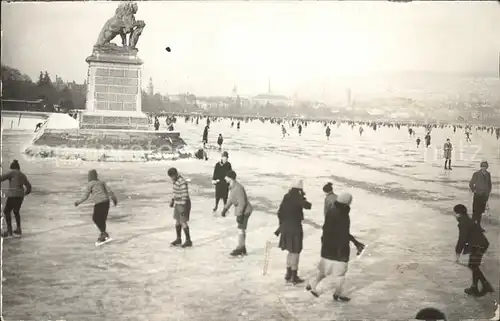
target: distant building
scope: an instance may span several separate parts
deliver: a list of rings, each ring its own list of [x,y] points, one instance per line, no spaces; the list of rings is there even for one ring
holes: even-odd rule
[[[1,100],[2,108],[3,110],[18,111],[39,111],[41,112],[46,111],[45,105],[43,99],[33,100],[27,100],[7,99],[3,99]]]
[[[269,78],[268,83],[268,92],[266,93],[255,96],[251,99],[252,106],[256,108],[260,108],[264,107],[268,105],[272,105],[278,107],[288,107],[288,108],[293,106],[292,100],[288,97],[283,95],[275,94],[271,93],[271,83]]]

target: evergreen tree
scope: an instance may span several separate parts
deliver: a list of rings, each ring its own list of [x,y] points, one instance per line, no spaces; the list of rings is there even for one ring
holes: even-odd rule
[[[39,78],[37,82],[38,87],[39,86],[43,85],[44,77],[43,73],[44,72],[40,71]]]

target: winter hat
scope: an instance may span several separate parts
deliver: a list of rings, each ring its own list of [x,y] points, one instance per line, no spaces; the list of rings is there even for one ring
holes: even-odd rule
[[[228,158],[228,153],[229,152],[225,151],[222,153],[222,157],[224,157]]]
[[[15,170],[20,170],[20,166],[18,162],[18,160],[13,160],[13,161],[10,166],[10,169]]]
[[[303,189],[303,181],[301,180],[296,180],[298,181],[294,181],[291,187],[291,188],[302,189]]]
[[[323,192],[328,193],[333,192],[333,186],[331,182],[329,182],[323,186]]]
[[[89,181],[93,181],[98,179],[98,175],[96,170],[94,169],[93,169],[88,172],[88,179]]]
[[[467,208],[462,204],[458,204],[454,206],[453,211],[458,214],[463,215],[467,215]]]
[[[234,180],[235,180],[237,176],[235,172],[232,170],[231,170],[227,172],[226,177],[228,177]]]
[[[424,308],[418,312],[415,318],[417,320],[447,320],[445,314],[441,311],[434,308]]]
[[[488,168],[489,166],[488,162],[487,161],[483,161],[480,163],[480,167],[484,167]]]
[[[351,194],[347,192],[344,192],[339,194],[336,201],[339,203],[347,205],[349,205],[353,202],[352,201],[353,198]]]

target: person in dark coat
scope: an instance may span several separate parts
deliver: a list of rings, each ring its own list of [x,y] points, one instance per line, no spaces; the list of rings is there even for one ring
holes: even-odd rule
[[[458,263],[461,254],[469,254],[469,259],[468,266],[472,273],[472,286],[464,290],[466,294],[480,297],[493,292],[493,288],[480,269],[482,258],[489,246],[489,242],[481,230],[479,226],[475,224],[467,214],[467,209],[463,204],[458,204],[453,208],[458,222],[459,234],[458,240],[455,248],[456,258],[456,262]],[[479,291],[478,285],[480,280],[482,284],[482,289]]]
[[[219,134],[217,141],[217,143],[219,147],[219,151],[221,150],[222,146],[224,140],[222,134]]]
[[[481,222],[482,216],[486,209],[490,194],[492,190],[492,183],[491,174],[487,170],[489,166],[487,161],[482,161],[480,164],[480,170],[476,171],[472,176],[469,182],[470,190],[474,193],[473,200],[472,220],[480,227],[483,232],[485,231],[481,226]]]
[[[325,218],[325,222],[323,226],[323,232],[321,240],[322,244],[321,249],[321,259],[318,268],[319,272],[310,284],[305,289],[309,291],[316,297],[320,296],[316,289],[317,285],[324,279],[330,276],[337,280],[333,297],[335,301],[339,301],[346,302],[351,300],[342,294],[342,288],[345,281],[345,275],[347,271],[350,254],[350,241],[357,243],[358,255],[363,251],[364,245],[356,240],[350,233],[350,205],[352,202],[352,195],[348,193],[342,193],[338,195],[333,208],[330,209]]]
[[[207,143],[208,143],[208,139],[209,125],[208,125],[206,126],[205,127],[203,133],[202,144],[203,142],[203,146],[204,148]]]
[[[279,230],[276,234],[280,234],[279,247],[284,251],[288,251],[286,264],[287,268],[285,278],[286,282],[291,282],[295,285],[305,281],[298,276],[299,257],[303,246],[303,233],[302,222],[304,218],[303,209],[311,209],[311,203],[306,200],[303,188],[303,183],[301,180],[294,183],[289,191],[285,194],[278,210]]]
[[[228,197],[229,189],[229,185],[225,179],[227,173],[232,170],[231,164],[228,160],[228,152],[224,151],[222,154],[221,160],[215,164],[212,180],[213,185],[215,185],[215,207],[213,208],[213,212],[217,212],[219,201],[220,203],[221,198],[225,207]]]

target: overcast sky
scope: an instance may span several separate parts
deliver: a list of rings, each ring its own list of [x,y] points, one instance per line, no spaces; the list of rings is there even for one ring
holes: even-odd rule
[[[327,86],[345,86],[343,77],[377,72],[420,71],[498,73],[500,45],[500,5],[494,2],[422,2],[407,4],[369,1],[319,2],[260,2],[140,2],[136,19],[146,21],[146,27],[139,41],[139,55],[144,61],[143,87],[147,86],[148,79],[152,76],[156,91],[163,93],[192,92],[201,95],[229,95],[235,83],[242,94],[254,94],[266,92],[270,77],[274,92],[290,95],[296,92],[306,95],[315,88]],[[2,63],[18,68],[36,80],[40,70],[47,70],[51,75],[58,74],[65,80],[84,81],[87,71],[86,57],[90,55],[100,30],[117,6],[117,2],[17,3],[2,3]],[[166,45],[173,50],[169,53],[165,51]]]

